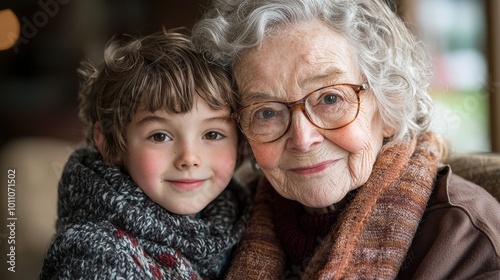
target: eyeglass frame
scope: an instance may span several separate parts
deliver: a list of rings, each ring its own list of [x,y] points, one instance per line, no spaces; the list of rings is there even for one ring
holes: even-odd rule
[[[311,124],[318,128],[326,130],[334,130],[342,128],[347,126],[356,120],[359,113],[360,105],[360,99],[359,95],[361,91],[369,89],[370,87],[368,82],[360,84],[354,84],[346,83],[334,84],[322,87],[315,90],[307,94],[302,98],[298,100],[290,102],[276,101],[266,101],[256,102],[242,107],[230,114],[230,117],[236,121],[240,130],[246,137],[255,142],[263,144],[267,143],[271,143],[277,141],[283,137],[288,131],[290,127],[292,122],[292,118],[290,116],[288,124],[286,128],[283,133],[274,140],[262,142],[251,139],[246,135],[241,126],[240,120],[241,112],[245,109],[251,106],[257,105],[261,103],[279,103],[285,105],[288,109],[289,114],[291,115],[294,108],[298,106],[303,113]],[[347,123],[339,127],[328,129],[330,128],[323,128],[314,123],[311,119],[306,109],[305,103],[306,99],[314,93],[321,90],[336,86],[348,86],[355,92],[357,100],[357,110],[355,115],[353,119]]]

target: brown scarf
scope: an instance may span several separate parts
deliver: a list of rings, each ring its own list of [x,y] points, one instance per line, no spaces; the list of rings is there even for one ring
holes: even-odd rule
[[[303,274],[301,279],[349,279],[353,278],[394,279],[398,273],[408,251],[432,190],[437,172],[437,165],[440,158],[439,141],[433,133],[426,133],[389,148],[382,152],[375,163],[370,179],[360,188],[352,202],[347,206],[339,220],[319,246]],[[286,257],[276,236],[271,204],[273,192],[267,180],[260,180],[256,195],[254,209],[247,230],[233,259],[226,279],[239,279],[243,276],[247,279],[280,279],[284,273]]]

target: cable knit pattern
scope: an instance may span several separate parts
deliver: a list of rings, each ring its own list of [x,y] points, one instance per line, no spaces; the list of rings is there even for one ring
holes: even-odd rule
[[[198,220],[187,216],[172,214],[149,199],[135,183],[119,168],[104,164],[99,154],[87,148],[83,148],[74,152],[65,167],[59,185],[59,194],[57,232],[47,253],[40,279],[85,279],[96,278],[115,279],[119,278],[132,279],[215,279],[222,275],[231,250],[238,242],[243,233],[250,207],[249,192],[232,179],[226,190],[202,211]]]

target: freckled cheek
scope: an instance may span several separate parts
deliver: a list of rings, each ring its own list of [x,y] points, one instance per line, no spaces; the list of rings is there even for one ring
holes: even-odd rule
[[[273,169],[277,168],[284,147],[272,143],[270,144],[263,144],[251,143],[250,145],[252,149],[254,155],[257,162],[262,169]]]
[[[341,147],[345,150],[351,153],[354,153],[362,149],[367,146],[365,141],[370,141],[367,131],[361,128],[352,126],[354,127],[347,127],[343,129],[331,131],[325,131],[325,137],[335,144]]]

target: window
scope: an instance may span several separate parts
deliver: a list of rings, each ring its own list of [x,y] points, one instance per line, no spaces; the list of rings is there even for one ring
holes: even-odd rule
[[[486,37],[486,28],[484,0],[421,0],[417,1],[404,0],[396,1],[399,6],[399,10],[415,34],[424,44],[432,60],[433,68],[433,76],[429,90],[436,104],[435,120],[432,129],[442,135],[448,143],[452,152],[480,152],[491,151],[491,142],[489,122],[488,64],[485,53]]]

